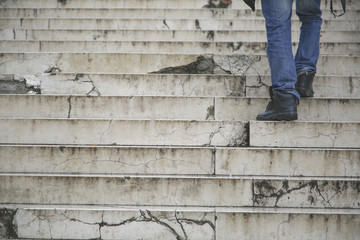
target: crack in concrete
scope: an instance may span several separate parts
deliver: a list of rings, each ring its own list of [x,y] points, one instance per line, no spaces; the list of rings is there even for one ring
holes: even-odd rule
[[[111,119],[108,124],[107,128],[103,131],[100,137],[99,144],[101,144],[102,140],[102,139],[104,135],[111,127],[113,120],[114,119]]]
[[[94,82],[90,76],[91,75],[87,75],[90,80],[91,83],[93,87],[93,88],[85,95],[90,96],[92,92],[95,92],[96,96],[101,96],[101,94],[97,87],[95,86]]]
[[[68,114],[67,118],[70,119],[71,117],[72,104],[71,101],[71,94],[68,98],[68,102],[69,108],[68,107],[69,111],[68,109]]]
[[[163,25],[169,30],[170,30],[170,28],[167,23],[165,18],[163,21]]]
[[[284,196],[294,191],[296,191],[304,188],[310,185],[316,185],[312,182],[316,182],[317,181],[312,181],[307,183],[303,183],[299,184],[299,186],[289,189],[289,187],[288,180],[284,180],[282,183],[282,187],[279,190],[275,191],[277,189],[268,181],[264,180],[259,182],[255,182],[254,186],[259,193],[253,193],[253,202],[259,205],[260,204],[259,200],[267,198],[275,198],[275,202],[274,207],[278,207],[277,205],[279,200]]]

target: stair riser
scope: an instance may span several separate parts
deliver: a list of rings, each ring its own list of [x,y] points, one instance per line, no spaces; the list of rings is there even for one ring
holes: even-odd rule
[[[38,76],[40,89],[42,94],[85,95],[118,96],[182,96],[205,97],[223,96],[254,97],[268,97],[269,86],[271,85],[271,80],[269,76],[256,76],[206,75],[169,75],[165,74],[157,75],[130,75],[122,74],[118,75],[74,74],[59,74],[57,75],[48,75]],[[314,97],[337,98],[359,98],[360,94],[360,78],[353,76],[349,77],[331,76],[326,77],[320,76],[315,76],[313,87],[315,92]],[[14,94],[27,93],[27,91],[18,91],[10,87],[20,83],[13,79],[17,77],[13,75],[2,75],[0,83],[1,94]],[[20,82],[25,87],[25,82]]]
[[[46,0],[20,0],[16,1],[6,0],[1,3],[0,7],[17,8],[81,8],[147,8],[151,8],[180,9],[192,9],[201,8],[206,5],[207,5],[208,1],[206,0],[175,0],[170,2],[165,0],[161,1],[157,0],[151,0],[145,1],[141,0],[129,1],[123,0],[121,1],[111,0],[96,2],[89,0],[75,0],[67,2],[64,4],[55,0],[48,1]],[[233,1],[231,8],[236,9],[249,9],[248,6],[243,3],[243,1]],[[360,9],[360,4],[356,1],[350,1],[347,6],[348,9]],[[322,2],[321,8],[328,10],[330,7],[330,0],[326,0]],[[341,9],[339,2],[334,2],[334,9]],[[259,10],[261,5],[259,0],[256,0],[256,5]],[[293,7],[295,8],[295,3]]]
[[[285,207],[300,208],[308,207],[313,208],[360,208],[359,191],[359,181],[330,180],[323,181],[295,180],[262,180],[240,179],[191,178],[111,177],[81,177],[31,176],[0,175],[2,184],[0,188],[0,203],[43,204],[90,204],[105,205],[109,204],[132,205],[179,206],[216,206],[220,207],[231,206]]]
[[[166,211],[133,210],[107,211],[55,210],[18,210],[14,216],[15,222],[13,226],[17,231],[18,237],[22,238],[69,239],[132,239],[136,231],[136,238],[147,239],[172,239],[178,236],[182,237],[186,236],[189,239],[215,239],[215,218],[214,213],[210,212]]]
[[[167,31],[161,30],[49,30],[13,29],[7,28],[5,29],[0,29],[0,32],[3,40],[31,40],[54,41],[103,41],[142,41],[145,39],[148,41],[172,41],[176,42],[181,41],[187,42],[196,41],[230,41],[249,42],[266,42],[266,35],[265,31],[212,31],[190,30],[165,30]],[[321,32],[321,43],[340,43],[342,42],[357,43],[360,36],[358,32],[333,31],[335,32]],[[299,31],[293,31],[292,36],[294,42],[298,42],[299,36]]]
[[[104,205],[108,204],[135,205],[178,206],[178,205],[197,206],[215,206],[213,205],[225,206],[229,205],[234,206],[244,205],[251,206],[252,204],[251,196],[252,180],[202,179],[145,178],[109,177],[57,177],[53,176],[45,177],[40,177],[0,176],[2,184],[0,188],[0,203],[30,203],[53,204],[95,204]]]
[[[4,9],[0,9],[0,15],[3,18],[61,18],[72,18],[75,16],[78,18],[108,18],[139,19],[152,19],[156,18],[171,19],[226,19],[263,18],[261,10],[257,10],[254,12],[244,9],[239,10],[233,9],[213,9],[209,10],[205,9],[132,9],[81,9],[82,8],[74,9],[65,8],[47,9],[26,9],[22,8],[18,9]],[[329,10],[324,10],[322,16],[324,20],[340,21],[345,20],[360,20],[359,12],[348,10],[345,15],[340,18],[334,18],[332,14]],[[293,10],[292,17],[294,20],[298,18]]]
[[[245,54],[249,54],[253,53],[260,54],[266,54],[265,47],[266,49],[267,42],[257,43],[250,43],[228,42],[223,43],[203,42],[119,42],[56,42],[46,42],[44,41],[40,42],[18,41],[14,42],[6,41],[8,42],[2,41],[0,44],[0,52],[5,53],[12,53],[16,52],[23,53],[45,52],[58,53],[142,53],[148,53],[155,54],[160,52],[168,54]],[[360,54],[360,43],[320,43],[320,52],[328,54],[338,54],[342,55],[347,54]],[[294,44],[293,51],[295,52],[298,46],[297,44]]]
[[[0,19],[0,28],[34,29],[70,29],[121,30],[125,29],[132,30],[213,30],[265,30],[265,20],[254,20],[236,19],[232,20],[216,19],[196,19],[192,20],[182,19],[118,19],[53,19],[26,18],[24,19]],[[332,21],[324,20],[322,26],[322,31],[359,31],[360,29],[358,22],[354,21]],[[294,19],[292,26],[295,29],[299,29],[301,25],[300,21]]]
[[[1,146],[0,149],[1,162],[3,163],[0,167],[0,172],[29,173],[77,173],[100,174],[104,173],[109,174],[171,174],[178,175],[203,174],[210,175],[214,174],[214,150],[211,148],[139,148],[98,147],[94,148],[86,147],[63,146],[55,147],[46,146],[42,147],[29,147]],[[28,159],[32,159],[31,163]]]
[[[219,55],[211,56],[206,60],[197,59],[199,55],[163,54],[89,54],[73,54],[27,53],[22,54],[10,53],[5,53],[0,56],[0,71],[4,74],[40,74],[56,65],[62,72],[91,73],[147,73],[156,72],[171,67],[182,67],[176,71],[186,74],[192,73],[209,73],[222,74],[229,73],[237,75],[241,75],[245,73],[252,76],[261,75],[270,75],[270,70],[267,58],[264,56],[246,56],[242,55],[220,56]],[[359,58],[350,56],[320,56],[318,63],[318,67],[317,74],[329,76],[334,75],[360,75],[359,62]],[[197,66],[196,60],[201,61],[205,61],[206,66]],[[189,71],[183,67],[188,66]]]
[[[81,239],[132,239],[134,231],[142,239],[171,239],[178,236],[182,237],[186,236],[189,240],[196,239],[212,240],[217,239],[283,239],[296,238],[299,234],[308,239],[328,238],[333,240],[342,239],[356,240],[359,234],[359,216],[354,214],[310,214],[257,213],[227,212],[206,210],[196,212],[176,210],[115,210],[111,211],[101,210],[40,209],[8,209],[13,215],[14,221],[7,227],[15,229],[19,238],[51,238],[58,239],[62,238]],[[263,226],[261,231],[257,231],[259,225]]]
[[[313,83],[314,97],[323,97],[346,98],[358,98],[360,95],[360,78],[357,76],[342,77],[336,76],[327,77],[319,76],[315,76]],[[269,76],[254,77],[246,76],[246,96],[251,97],[264,97],[269,95],[269,90],[268,86],[271,86],[271,80]]]
[[[105,96],[137,96],[141,95],[154,96],[245,96],[245,77],[241,76],[221,75],[223,76],[205,75],[169,75],[165,74],[157,75],[128,75],[124,74],[114,75],[63,74],[53,75],[46,74],[46,75],[38,77],[41,91],[42,94],[98,95]],[[9,85],[17,83],[15,75],[8,75],[1,78],[7,80]],[[5,93],[21,93],[14,91],[4,92]],[[3,86],[6,84],[3,81]]]
[[[250,146],[263,147],[269,147],[273,146],[280,147],[314,147],[319,148],[323,147],[344,148],[360,148],[360,123],[343,123],[305,122],[250,122]]]
[[[19,144],[81,144],[99,145],[103,144],[132,145],[175,145],[198,146],[208,145],[213,146],[232,146],[247,145],[247,131],[245,122],[229,122],[207,121],[202,122],[192,121],[150,121],[142,120],[138,121],[100,120],[68,120],[64,119],[42,120],[6,120],[0,120],[0,139],[1,143]]]
[[[228,175],[232,176],[241,175],[251,175],[255,176],[259,175],[266,176],[319,176],[317,177],[333,176],[356,177],[360,175],[360,152],[357,150],[335,150],[305,149],[232,149],[221,148],[216,150],[216,174],[221,175]]]
[[[126,119],[130,120],[139,119],[162,119],[205,120],[255,120],[257,113],[264,111],[265,107],[269,101],[268,99],[236,98],[196,98],[174,97],[104,97],[98,98],[94,97],[62,96],[40,96],[12,95],[0,95],[0,116],[12,118],[69,118],[73,119],[84,118],[107,119]],[[344,100],[342,99],[309,99],[303,98],[298,108],[299,120],[308,121],[360,121],[360,117],[357,110],[360,103],[359,99]],[[52,110],[57,108],[57,112]]]
[[[66,147],[36,146],[31,147],[21,146],[0,146],[1,163],[0,172],[5,173],[67,173],[98,174],[165,174],[184,175],[197,174],[227,176],[285,176],[350,177],[356,177],[360,175],[360,167],[359,162],[360,154],[359,150],[337,150],[271,149],[197,148],[160,148],[92,147],[78,147],[70,146]]]
[[[356,240],[360,233],[360,226],[359,221],[360,219],[358,215],[332,215],[312,214],[308,215],[298,214],[268,214],[264,213],[260,214],[255,213],[218,213],[217,216],[218,219],[216,223],[217,224],[216,239],[236,240],[241,239],[271,239],[275,240],[295,239],[300,237],[302,239],[329,239],[333,240],[342,239],[349,239]],[[261,230],[259,232],[259,226],[261,226]]]
[[[298,116],[298,120],[303,121],[360,121],[360,116],[358,110],[359,108],[360,100],[336,99],[322,99],[302,98],[297,108]],[[216,98],[215,107],[215,119],[218,120],[255,120],[257,114],[264,112],[267,105],[270,99],[266,99],[222,98]]]

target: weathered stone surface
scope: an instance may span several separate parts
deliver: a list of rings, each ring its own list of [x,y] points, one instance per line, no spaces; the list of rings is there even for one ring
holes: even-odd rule
[[[14,217],[16,213],[16,211],[12,209],[0,208],[0,237],[1,239],[8,238],[15,238],[19,237],[17,235],[16,229],[13,225]]]
[[[48,204],[89,204],[106,205],[117,204],[117,205],[166,206],[251,206],[253,201],[252,198],[252,181],[243,179],[206,178],[204,177],[183,177],[179,178],[171,177],[154,177],[134,176],[130,177],[124,176],[119,177],[106,175],[102,176],[75,176],[65,175],[61,176],[47,175],[12,175],[0,174],[0,179],[2,183],[0,187],[0,203]]]
[[[125,8],[110,8],[104,9],[74,8],[52,8],[45,9],[41,8],[37,9],[27,8],[11,9],[0,8],[0,15],[7,18],[19,18],[23,17],[34,18],[53,18],[54,16],[58,18],[72,18],[75,16],[78,18],[119,18],[119,16],[124,19],[136,19],[140,16],[145,19],[150,19],[156,17],[162,19],[193,19],[195,15],[197,19],[233,19],[256,18],[263,19],[263,17],[261,9],[256,9],[255,13],[247,9],[226,9],[228,10],[214,8],[210,10],[204,9],[163,9],[159,8],[155,9],[133,8],[131,9]],[[322,18],[325,20],[341,21],[346,20],[360,20],[357,10],[348,9],[345,15],[340,18],[334,18],[329,8],[322,10]],[[294,20],[299,19],[296,15],[296,11],[293,11],[292,16]]]
[[[165,68],[176,67],[193,64],[198,60],[199,55],[179,54],[150,54],[92,53],[66,53],[62,54],[44,53],[26,53],[22,54],[10,53],[5,53],[0,56],[0,71],[4,74],[12,74],[16,73],[37,75],[45,72],[49,72],[53,68],[58,71],[69,72],[92,73],[146,73],[159,71]],[[234,73],[241,73],[247,68],[246,75],[270,75],[267,57],[260,55],[258,56],[213,56],[216,65],[224,70]],[[356,56],[333,56],[320,56],[318,63],[319,67],[317,73],[321,75],[331,76],[336,75],[360,75],[359,64],[359,58]],[[248,59],[253,59],[250,63]]]
[[[200,121],[132,120],[96,120],[66,119],[0,119],[0,139],[1,143],[25,144],[68,144],[129,145],[176,145],[197,146],[201,145],[208,146],[248,146],[248,138],[247,123],[236,121],[229,122],[223,121]]]
[[[299,239],[324,239],[335,240],[342,239],[357,240],[360,233],[360,220],[359,215],[355,214],[292,214],[276,213],[272,214],[268,213],[217,213],[217,223],[216,240],[231,240],[246,239],[250,240],[265,239],[276,240]]]
[[[56,210],[27,210],[20,209],[16,213],[13,225],[16,229],[20,238],[31,238],[54,239],[92,239],[100,237],[99,226],[101,223],[101,213],[92,211],[78,211]]]
[[[14,212],[14,221],[10,224],[17,232],[20,238],[72,239],[159,239],[215,239],[215,223],[214,210],[195,210],[188,209],[184,210],[160,209],[119,209],[104,210],[97,208],[78,209],[70,208],[53,207],[49,208],[21,208],[17,210],[5,209],[3,211],[10,211]]]
[[[321,76],[317,75],[314,79],[313,85],[314,91],[314,97],[353,98],[358,98],[360,95],[360,78],[357,76]],[[246,96],[251,97],[269,97],[269,86],[271,85],[271,81],[270,76],[246,76]]]
[[[360,99],[342,99],[330,98],[326,99],[316,98],[302,98],[297,109],[298,113],[298,119],[301,121],[352,121],[356,122],[360,121],[360,115],[358,111],[360,103]],[[220,120],[255,120],[257,115],[258,114],[264,111],[270,99],[256,98],[228,98],[216,98],[215,107],[216,105],[215,119]]]
[[[360,174],[360,151],[352,149],[351,150],[309,149],[252,149],[224,148],[216,148],[216,174],[223,175],[250,175],[257,176],[261,175],[280,176],[307,176],[311,177],[315,176],[320,177],[358,177]]]
[[[344,148],[359,148],[360,146],[358,139],[360,139],[360,123],[342,122],[300,122],[296,121],[292,122],[260,122],[252,121],[250,124],[250,146],[265,147],[269,147],[273,146],[280,147],[321,147]]]
[[[116,75],[108,74],[61,74],[53,75],[49,74],[41,77],[41,88],[42,94],[63,94],[80,95],[97,94],[103,96],[142,96],[140,95],[153,96],[241,96],[245,96],[245,76],[239,76],[221,75],[223,76],[205,75],[149,74],[120,74]]]
[[[41,29],[48,29],[52,28],[57,29],[93,29],[112,30],[125,29],[148,30],[204,30],[208,31],[215,30],[258,30],[265,31],[265,21],[263,18],[259,19],[205,19],[140,19],[107,19],[103,18],[95,19],[90,18],[86,19],[67,18],[63,19],[51,18],[25,18],[21,19],[17,18],[7,18],[3,19],[0,19],[0,28]],[[323,20],[322,29],[324,31],[359,31],[359,25],[351,23],[355,21],[349,20],[335,21]],[[293,20],[292,25],[294,29],[300,29],[301,23],[299,20]]]
[[[127,119],[131,120],[140,119],[174,119],[197,120],[214,120],[214,113],[209,110],[214,108],[214,98],[170,97],[96,97],[64,96],[40,96],[12,95],[4,95],[0,97],[0,116],[5,117],[38,118],[84,118],[113,119]],[[53,110],[58,108],[58,112]]]
[[[188,212],[155,212],[142,210],[139,212],[129,212],[127,219],[124,219],[124,213],[115,214],[109,212],[105,212],[104,217],[104,221],[112,224],[105,225],[101,230],[101,236],[105,239],[117,239],[120,237],[126,239],[130,239],[135,237],[141,239],[195,239],[215,239],[215,232],[214,213]]]
[[[213,174],[215,161],[213,148],[173,148],[159,147],[155,148],[127,147],[96,147],[62,146],[0,146],[0,172],[27,173],[70,173],[99,174],[103,173],[112,174],[181,174],[185,175],[192,174]]]
[[[254,180],[254,206],[273,207],[298,207],[302,208],[307,207],[314,208],[360,208],[360,181],[357,180],[351,181],[336,180],[328,181],[323,180],[319,181],[315,180],[311,181],[307,180]]]
[[[130,8],[162,8],[179,9],[177,8],[188,9],[201,8],[208,2],[205,0],[175,0],[171,1],[163,0],[149,0],[145,2],[141,0],[136,0],[130,1],[123,0],[119,1],[115,0],[110,0],[102,2],[96,2],[89,0],[76,0],[68,1],[60,0],[62,1],[52,0],[19,0],[17,1],[5,0],[1,2],[1,7],[16,8],[55,8],[59,7],[64,8]],[[241,1],[233,1],[231,8],[236,9],[247,9],[250,11],[247,5],[246,5]],[[359,9],[360,7],[359,3],[356,1],[350,1],[347,6],[350,9]],[[321,9],[329,9],[330,0],[324,0]],[[259,0],[256,0],[256,5],[258,9],[261,9],[261,5]],[[335,7],[336,9],[340,9],[340,3],[336,2]]]

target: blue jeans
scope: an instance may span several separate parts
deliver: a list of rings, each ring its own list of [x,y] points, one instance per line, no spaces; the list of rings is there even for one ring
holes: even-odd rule
[[[294,60],[292,51],[291,34],[291,20],[293,0],[262,0],[262,9],[266,22],[266,27],[268,43],[266,50],[271,71],[272,86],[274,90],[280,90],[294,94],[298,99],[300,97],[294,86],[297,80],[297,74],[304,71],[311,72],[315,72],[317,61],[319,57],[319,49],[320,33],[322,21],[322,13],[320,7],[321,0],[296,0],[296,12],[302,24],[299,43],[296,55]]]

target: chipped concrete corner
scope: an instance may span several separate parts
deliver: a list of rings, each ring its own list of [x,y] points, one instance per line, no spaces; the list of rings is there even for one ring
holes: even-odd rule
[[[223,74],[240,75],[244,75],[249,68],[256,62],[258,62],[261,60],[261,56],[253,55],[255,56],[237,55],[223,55],[225,56],[217,55],[213,55],[209,56],[199,56],[196,61],[186,65],[166,68],[160,70],[152,73],[172,74]]]
[[[128,210],[118,211],[95,211],[87,212],[79,210],[20,210],[15,219],[19,229],[19,237],[28,238],[37,237],[41,238],[60,239],[69,238],[71,233],[72,238],[83,239],[128,239],[132,238],[135,231],[138,239],[174,239],[178,240],[203,239],[215,239],[215,222],[214,212],[196,213],[173,211]],[[76,236],[73,235],[76,228],[78,230]]]

